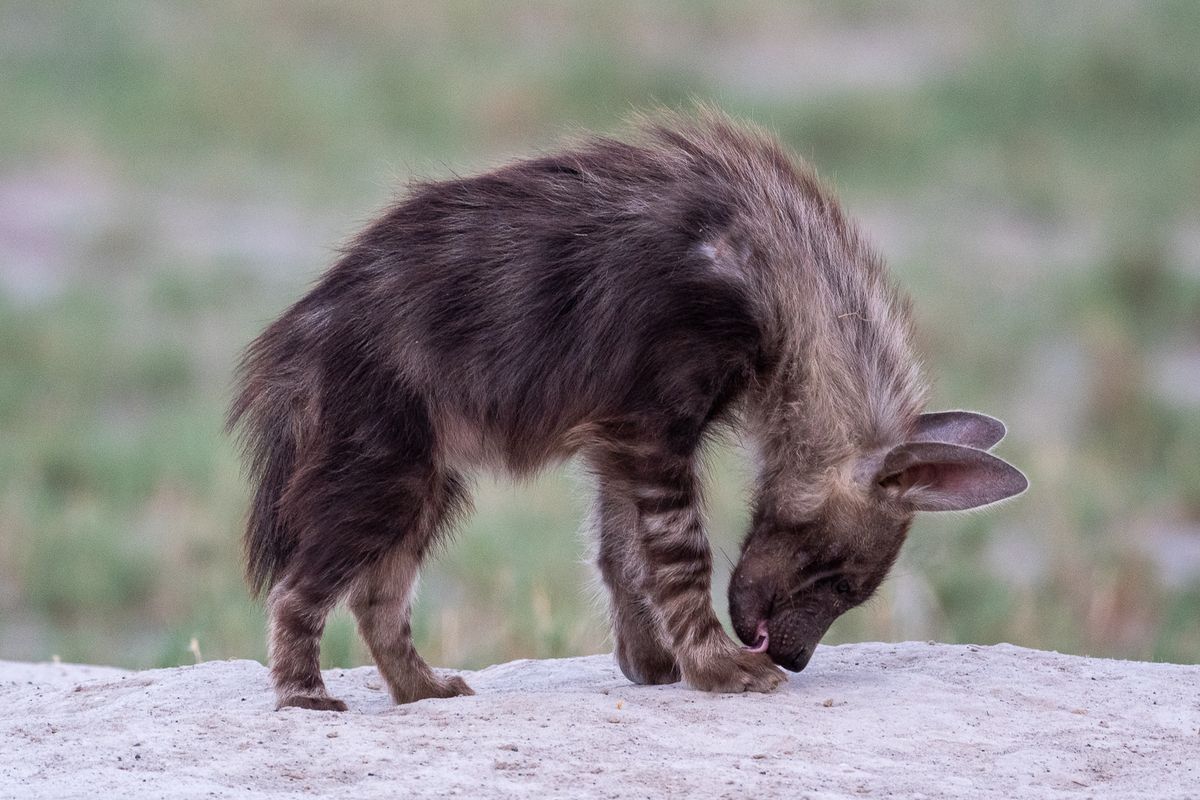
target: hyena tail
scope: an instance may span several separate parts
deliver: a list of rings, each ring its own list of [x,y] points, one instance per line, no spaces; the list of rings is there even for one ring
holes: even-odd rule
[[[287,346],[287,337],[277,322],[248,348],[240,364],[235,397],[227,415],[226,431],[236,434],[245,452],[249,475],[254,492],[243,540],[247,580],[256,597],[268,591],[282,575],[296,548],[298,540],[283,511],[282,502],[297,462],[298,439],[303,436],[304,403],[288,364],[287,354],[295,349]]]

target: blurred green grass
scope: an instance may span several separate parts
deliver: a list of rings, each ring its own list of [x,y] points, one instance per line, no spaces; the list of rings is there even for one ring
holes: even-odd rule
[[[0,414],[0,657],[154,666],[189,662],[194,637],[204,657],[264,657],[263,617],[240,581],[238,537],[247,497],[232,444],[219,433],[237,351],[333,259],[336,245],[376,211],[408,177],[465,172],[538,149],[579,127],[612,130],[631,109],[703,98],[772,127],[834,183],[913,294],[938,406],[987,409],[1011,423],[1003,454],[1027,470],[1034,486],[1023,499],[980,516],[922,518],[881,596],[838,622],[827,641],[913,638],[1018,644],[1117,657],[1200,661],[1200,161],[1200,7],[1193,3],[837,6],[820,10],[762,0],[744,6],[660,1],[636,4],[418,3],[0,4]],[[468,668],[504,659],[598,652],[607,648],[605,614],[579,530],[589,498],[570,465],[519,486],[482,478],[473,517],[425,576],[414,622],[418,645],[434,663]],[[733,444],[714,451],[710,511],[720,596],[744,523],[749,468]],[[331,621],[322,658],[328,666],[368,660],[345,613]]]

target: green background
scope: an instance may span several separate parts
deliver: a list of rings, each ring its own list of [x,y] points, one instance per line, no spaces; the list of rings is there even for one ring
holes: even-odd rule
[[[237,352],[331,262],[341,244],[412,178],[468,173],[541,149],[581,128],[614,132],[631,110],[703,99],[773,129],[832,183],[914,297],[921,352],[935,381],[934,407],[975,407],[1006,419],[1012,433],[998,451],[1028,472],[1033,486],[1023,498],[982,514],[921,517],[895,571],[874,601],[839,620],[826,641],[922,639],[1019,644],[1094,655],[1196,662],[1200,655],[1200,3],[849,3],[806,6],[782,2],[500,3],[418,2],[0,3],[0,658],[77,660],[143,667],[229,657],[264,657],[263,617],[240,581],[239,535],[248,493],[221,424]],[[586,556],[587,487],[568,466],[520,486],[481,478],[474,516],[425,576],[414,622],[419,646],[434,664],[468,668],[510,658],[572,655],[609,649],[603,601]],[[719,565],[718,604],[744,523],[748,466],[734,444],[714,454],[709,523]],[[348,615],[339,612],[326,635],[323,662],[343,666],[368,660]]]

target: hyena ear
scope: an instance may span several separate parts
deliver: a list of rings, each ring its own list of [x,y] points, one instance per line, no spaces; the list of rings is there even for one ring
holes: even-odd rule
[[[1000,458],[975,448],[942,442],[908,442],[889,450],[877,475],[877,483],[885,489],[898,492],[900,497],[919,511],[958,511],[980,507],[1020,494],[1028,487],[1028,481],[1021,472]]]
[[[941,442],[966,446],[982,450],[988,450],[996,444],[1005,436],[1006,428],[1003,422],[990,416],[975,412],[965,411],[946,411],[921,414],[918,418],[915,433],[910,437],[912,441],[922,441]]]

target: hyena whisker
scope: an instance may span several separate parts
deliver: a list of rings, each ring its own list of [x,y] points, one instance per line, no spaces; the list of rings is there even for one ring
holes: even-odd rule
[[[727,563],[732,571],[736,566],[734,561],[728,554],[724,547],[718,545],[717,548],[718,551]]]

